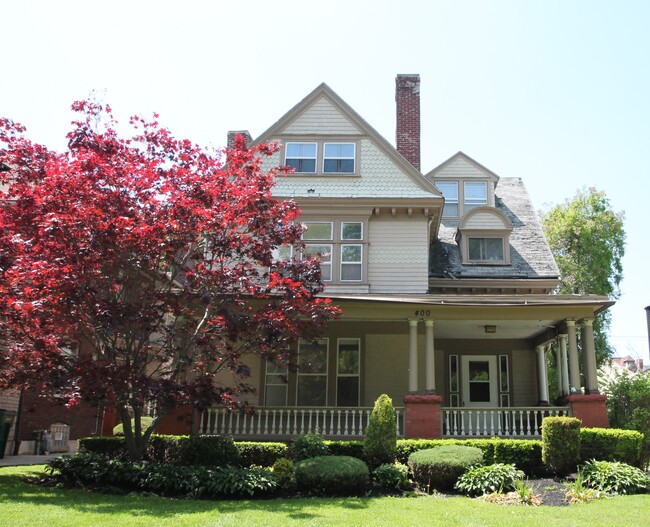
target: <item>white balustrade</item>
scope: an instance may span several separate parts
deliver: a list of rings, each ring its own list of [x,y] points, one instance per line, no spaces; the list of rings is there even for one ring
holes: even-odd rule
[[[443,407],[443,436],[476,437],[504,436],[511,437],[539,437],[541,433],[541,423],[543,418],[549,416],[570,416],[570,407],[511,407],[489,408],[471,408]]]
[[[199,428],[200,434],[214,434],[231,435],[238,438],[271,436],[280,437],[289,437],[318,432],[328,437],[362,437],[368,424],[372,408],[306,407],[258,407],[251,413],[231,412],[224,408],[209,408],[202,413]],[[404,437],[404,408],[395,408],[397,433],[398,437]]]

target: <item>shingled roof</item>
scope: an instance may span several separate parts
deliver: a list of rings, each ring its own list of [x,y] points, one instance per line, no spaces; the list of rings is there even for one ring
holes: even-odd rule
[[[438,239],[434,241],[431,247],[429,277],[458,279],[469,278],[493,278],[497,279],[512,278],[526,279],[555,278],[559,276],[559,271],[542,230],[535,210],[521,178],[509,178],[501,177],[495,191],[496,207],[509,217],[514,227],[510,237],[510,251],[511,265],[496,266],[492,265],[463,265],[458,245],[455,240],[459,221],[443,220],[440,226]]]

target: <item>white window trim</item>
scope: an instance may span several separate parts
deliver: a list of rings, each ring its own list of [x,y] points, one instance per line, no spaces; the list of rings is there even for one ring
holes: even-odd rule
[[[460,186],[459,181],[455,180],[442,180],[437,183],[451,184],[455,185],[456,189],[456,198],[451,198],[445,197],[445,203],[443,207],[443,218],[456,218],[460,217],[461,213],[460,190]],[[457,208],[457,215],[445,214],[445,209],[448,204],[455,204]],[[439,187],[440,192],[444,195]]]
[[[310,141],[286,141],[285,144],[284,155],[285,153],[285,160],[284,158],[285,165],[288,165],[288,159],[305,159],[314,160],[314,169],[312,172],[300,171],[296,170],[295,173],[298,174],[316,174],[318,171],[318,153],[319,147],[318,142]],[[309,144],[315,146],[315,157],[288,157],[287,153],[288,151],[288,146],[295,144]]]
[[[363,282],[364,272],[363,273],[364,252],[364,248],[362,243],[341,243],[340,248],[340,252],[339,259],[340,263],[339,272],[339,276],[340,282],[347,283],[356,283]],[[360,248],[360,260],[357,262],[343,262],[343,248],[347,246],[354,246]],[[360,279],[343,279],[343,265],[355,265],[359,266],[360,270]]]
[[[465,180],[463,183],[463,213],[473,210],[475,208],[483,206],[487,206],[489,200],[488,193],[488,188],[487,181],[479,180],[480,181]],[[482,184],[485,190],[485,201],[480,203],[476,202],[469,204],[468,202],[466,188],[468,184],[472,185]]]
[[[288,405],[288,389],[289,385],[288,378],[288,368],[286,365],[284,368],[284,373],[269,372],[268,367],[270,363],[267,360],[266,367],[265,375],[264,392],[264,398],[265,406],[269,406],[267,400],[267,388],[270,386],[280,386],[284,387],[285,394],[283,407]],[[277,376],[279,375],[285,375],[287,381],[282,383],[270,383],[268,380],[270,376]]]
[[[322,164],[321,166],[323,175],[349,175],[357,173],[357,161],[356,157],[357,149],[357,142],[341,141],[328,141],[323,143],[323,147]],[[354,151],[352,157],[327,157],[325,153],[326,147],[329,145],[352,145]],[[349,172],[327,171],[325,169],[325,161],[330,159],[343,160],[353,160],[353,170]]]
[[[472,234],[474,235],[468,235],[464,237],[466,240],[465,244],[467,252],[467,259],[468,263],[479,264],[503,264],[507,262],[506,253],[506,241],[504,236],[494,235]],[[502,244],[502,259],[471,259],[469,247],[470,240],[478,240],[499,239]]]

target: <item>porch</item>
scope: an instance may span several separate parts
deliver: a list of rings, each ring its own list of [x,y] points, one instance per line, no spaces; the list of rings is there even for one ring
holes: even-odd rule
[[[202,434],[215,434],[230,435],[239,440],[288,440],[300,435],[319,432],[329,439],[362,439],[372,411],[371,407],[344,408],[334,407],[259,407],[251,414],[233,412],[216,407],[207,409],[201,414],[198,432]],[[440,415],[442,436],[469,438],[476,437],[537,438],[541,437],[541,422],[544,417],[572,415],[570,407],[500,407],[470,408],[442,407]],[[403,438],[408,436],[405,426],[405,407],[396,407],[396,436]]]

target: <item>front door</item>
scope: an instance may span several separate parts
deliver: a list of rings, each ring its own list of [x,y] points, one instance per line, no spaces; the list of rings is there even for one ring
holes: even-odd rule
[[[468,409],[476,408],[476,411],[463,412],[461,421],[462,435],[491,435],[492,423],[492,419],[488,417],[487,412],[478,410],[479,408],[498,407],[497,366],[497,357],[484,355],[463,355],[461,359],[462,391],[462,406]]]

